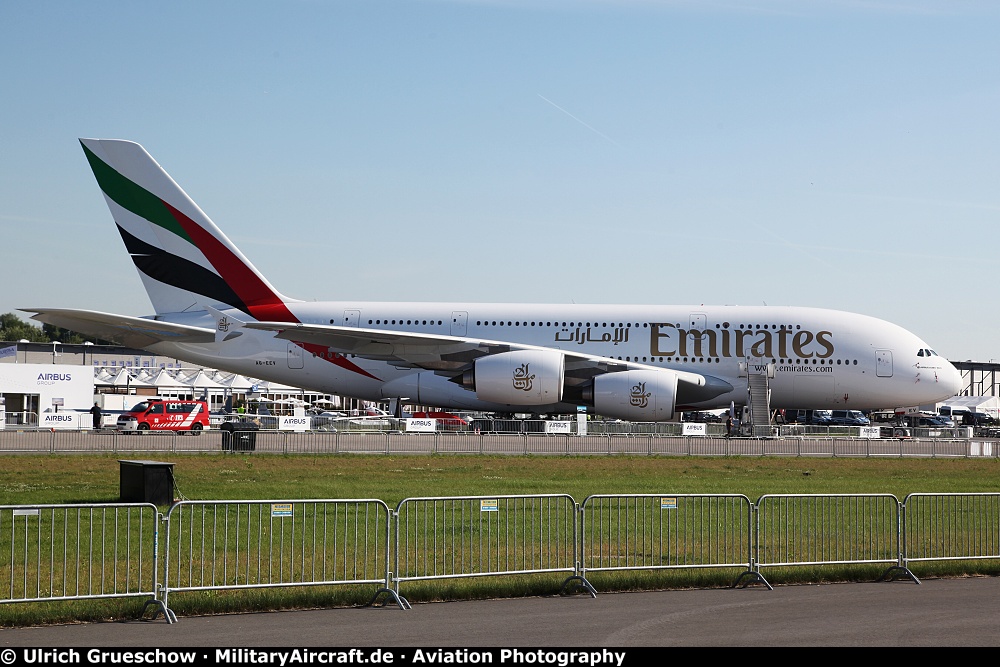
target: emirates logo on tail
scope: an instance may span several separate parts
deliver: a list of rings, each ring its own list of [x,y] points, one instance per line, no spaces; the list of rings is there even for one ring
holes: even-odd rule
[[[632,387],[630,393],[630,404],[635,407],[644,408],[648,407],[648,400],[651,395],[651,392],[645,392],[645,381]]]
[[[535,375],[529,373],[529,364],[526,363],[513,370],[513,388],[527,392],[531,391],[533,382]]]

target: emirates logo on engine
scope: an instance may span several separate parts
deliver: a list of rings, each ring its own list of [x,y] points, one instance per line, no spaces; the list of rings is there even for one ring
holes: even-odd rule
[[[644,408],[648,407],[648,400],[651,395],[651,392],[645,392],[645,382],[632,386],[630,393],[630,404],[635,407]]]
[[[527,392],[532,389],[532,383],[536,375],[529,373],[529,364],[526,363],[513,370],[513,388]]]

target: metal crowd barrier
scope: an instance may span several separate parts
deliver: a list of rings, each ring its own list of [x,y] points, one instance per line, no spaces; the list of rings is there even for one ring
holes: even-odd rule
[[[47,504],[0,506],[0,602],[29,602],[139,596],[149,597],[143,610],[151,604],[162,606],[158,600],[157,508],[151,504]]]
[[[752,577],[770,586],[760,572],[761,568],[785,566],[847,564],[889,564],[884,577],[900,568],[906,575],[916,579],[904,566],[901,539],[901,513],[899,500],[891,494],[848,494],[814,495],[784,494],[762,496],[755,505],[755,539]]]
[[[588,572],[617,570],[740,567],[747,571],[752,569],[751,542],[751,501],[744,495],[653,494],[591,495],[581,503],[581,557],[580,576],[585,579]]]
[[[406,498],[393,510],[376,499],[188,501],[176,503],[164,517],[152,504],[0,505],[0,603],[141,596],[172,624],[177,618],[168,605],[171,592],[359,584],[378,586],[369,604],[390,599],[405,610],[411,606],[398,592],[404,582],[564,572],[563,593],[575,587],[597,596],[587,573],[700,568],[740,568],[732,587],[756,582],[772,587],[762,573],[780,567],[873,564],[887,566],[880,579],[903,575],[920,584],[908,567],[915,562],[1000,559],[1000,493],[913,493],[901,502],[892,494],[767,494],[754,503],[740,494],[641,494],[588,496],[580,505],[565,494]]]
[[[847,437],[790,436],[779,438],[763,438],[704,436],[677,436],[649,433],[575,435],[532,433],[486,433],[458,432],[406,433],[395,431],[313,431],[301,432],[271,429],[252,431],[254,444],[249,450],[265,453],[297,453],[320,454],[351,453],[393,454],[414,453],[516,454],[585,454],[675,456],[798,456],[870,457],[993,458],[1000,456],[1000,449],[990,440],[953,440],[936,438],[874,439]],[[223,451],[226,433],[216,429],[199,432],[121,432],[117,430],[10,428],[0,431],[0,452],[92,452],[96,453],[157,452],[213,453]],[[246,452],[242,446],[227,451]]]
[[[902,503],[905,529],[903,537],[904,563],[922,561],[990,559],[1000,558],[1000,493],[952,493],[936,494],[914,493],[905,497]]]
[[[170,592],[183,591],[348,584],[381,584],[372,602],[385,592],[404,608],[409,605],[391,589],[389,567],[390,515],[388,506],[383,501],[372,499],[339,500],[183,501],[172,506],[167,516],[167,534],[164,546],[164,575],[162,599],[168,621],[177,620],[168,605]]]
[[[29,411],[9,411],[4,413],[4,425],[12,427],[37,427],[39,422],[37,413]]]
[[[577,579],[577,505],[569,495],[552,495],[436,497],[408,498],[400,502],[395,511],[395,559],[393,582],[398,592],[400,582],[502,575],[552,573],[565,572],[568,576],[564,586]]]

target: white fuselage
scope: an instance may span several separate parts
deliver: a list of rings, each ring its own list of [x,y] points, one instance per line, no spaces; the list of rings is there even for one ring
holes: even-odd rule
[[[872,317],[839,311],[800,307],[576,305],[355,302],[294,302],[287,305],[302,324],[343,326],[525,344],[641,364],[648,367],[687,371],[724,380],[734,389],[701,403],[678,405],[677,409],[712,409],[747,403],[747,372],[769,371],[771,408],[837,408],[876,409],[927,404],[953,396],[961,389],[959,372],[920,338],[897,325]],[[328,393],[348,395],[369,400],[403,397],[416,404],[499,411],[513,406],[479,401],[474,392],[425,371],[419,388],[408,379],[419,371],[384,362],[330,352],[273,337],[271,332],[246,330],[240,336],[212,345],[157,343],[155,351],[229,371]],[[206,314],[178,319],[183,324],[214,327],[211,317]],[[576,410],[574,405],[539,406],[539,411]]]

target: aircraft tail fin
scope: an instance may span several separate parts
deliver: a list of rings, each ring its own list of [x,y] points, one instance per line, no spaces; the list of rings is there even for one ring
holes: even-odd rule
[[[258,320],[277,321],[297,321],[285,304],[292,301],[278,292],[180,187],[140,145],[131,141],[100,139],[79,139],[127,249],[138,271],[157,315],[204,310],[204,304],[209,303],[220,309],[235,308]]]

